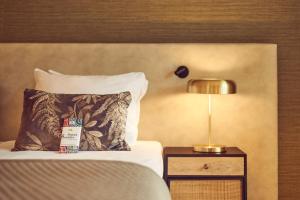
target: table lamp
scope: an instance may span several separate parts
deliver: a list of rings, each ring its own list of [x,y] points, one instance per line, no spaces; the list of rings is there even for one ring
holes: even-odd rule
[[[208,94],[208,144],[206,145],[194,145],[194,151],[199,152],[212,152],[217,153],[224,152],[226,151],[225,146],[221,145],[217,145],[212,143],[212,133],[211,129],[212,115],[212,105],[211,101],[212,97],[213,94],[217,94],[221,95],[226,94],[232,94],[236,93],[236,86],[234,82],[234,81],[229,80],[209,79],[200,79],[196,80],[189,80],[187,90],[190,93]]]

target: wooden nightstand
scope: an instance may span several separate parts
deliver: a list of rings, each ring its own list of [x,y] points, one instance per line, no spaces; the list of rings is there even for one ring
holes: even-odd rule
[[[164,178],[170,189],[172,200],[247,200],[247,155],[237,147],[227,147],[225,153],[202,153],[194,152],[192,147],[164,147]]]

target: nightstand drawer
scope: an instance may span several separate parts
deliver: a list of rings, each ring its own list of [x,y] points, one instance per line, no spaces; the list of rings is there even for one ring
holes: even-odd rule
[[[170,183],[170,189],[172,200],[242,200],[242,184],[241,180],[171,180]]]
[[[244,157],[168,157],[168,175],[205,175],[209,176],[214,175],[239,176],[244,176]]]

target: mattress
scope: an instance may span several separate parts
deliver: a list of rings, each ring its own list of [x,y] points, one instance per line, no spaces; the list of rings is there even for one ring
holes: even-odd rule
[[[162,146],[159,142],[153,141],[138,141],[133,145],[131,147],[132,151],[81,151],[77,153],[69,154],[62,154],[57,152],[51,151],[24,151],[12,152],[10,151],[13,146],[15,141],[9,141],[0,143],[0,160],[25,160],[29,159],[46,160],[52,159],[67,160],[112,160],[130,162],[142,165],[147,167],[151,169],[155,172],[161,177],[163,176],[163,167],[162,150]]]

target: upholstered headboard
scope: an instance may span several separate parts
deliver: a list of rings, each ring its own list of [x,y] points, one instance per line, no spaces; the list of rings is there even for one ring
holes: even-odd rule
[[[158,140],[164,145],[174,146],[179,145],[189,146],[196,142],[204,144],[207,140],[207,96],[186,93],[187,80],[194,78],[213,77],[235,80],[238,94],[222,96],[213,96],[213,133],[215,142],[225,144],[229,146],[238,146],[248,154],[248,185],[249,189],[248,196],[250,200],[258,199],[271,200],[277,199],[277,66],[276,45],[270,44],[30,44],[0,44],[0,76],[1,80],[0,89],[0,115],[1,125],[0,140],[7,140],[16,138],[22,107],[22,94],[25,87],[34,87],[33,76],[33,69],[37,67],[44,69],[53,69],[63,73],[72,74],[116,74],[134,71],[141,71],[145,73],[149,81],[148,93],[142,101],[139,139],[144,140]],[[189,78],[180,79],[174,75],[174,70],[181,65],[189,66],[190,72]]]

